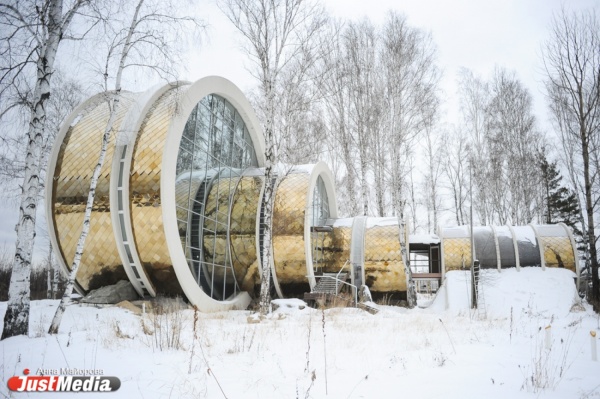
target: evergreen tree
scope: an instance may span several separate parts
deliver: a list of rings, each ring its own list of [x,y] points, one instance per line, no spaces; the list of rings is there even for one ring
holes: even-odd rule
[[[549,162],[546,156],[543,148],[538,154],[538,165],[541,172],[544,202],[543,222],[549,224],[563,223],[571,228],[575,237],[578,247],[582,246],[583,240],[583,235],[579,227],[579,220],[581,216],[578,200],[575,192],[561,184],[563,178],[560,173],[557,167],[557,161]]]

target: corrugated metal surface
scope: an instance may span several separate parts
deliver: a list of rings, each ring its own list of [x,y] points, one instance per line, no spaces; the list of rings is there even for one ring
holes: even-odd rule
[[[110,114],[108,104],[102,101],[91,109],[67,132],[59,153],[54,174],[53,205],[53,216],[59,248],[67,266],[70,266],[74,258],[76,247],[81,231],[92,174],[100,154],[103,133]],[[88,290],[115,283],[121,279],[127,279],[116,245],[110,214],[109,194],[111,161],[114,154],[114,133],[107,150],[106,156],[97,185],[95,199],[90,221],[90,229],[77,277],[77,281],[84,290]],[[113,131],[117,130],[132,101],[132,95],[126,92],[121,98]]]
[[[375,225],[371,226],[367,226],[365,237],[365,261],[364,265],[366,285],[374,292],[391,292],[406,291],[406,277],[402,260],[399,238],[399,229],[398,225]]]
[[[143,266],[159,293],[178,294],[182,293],[173,269],[164,235],[160,197],[161,166],[164,146],[169,125],[176,109],[176,101],[182,90],[181,88],[174,88],[163,94],[149,111],[140,129],[133,152],[130,179],[130,202],[133,234],[137,249]]]
[[[310,175],[306,173],[296,173],[285,176],[278,186],[275,197],[273,221],[273,251],[275,268],[279,283],[283,291],[286,284],[306,284],[306,292],[311,291],[308,285],[304,240],[304,230],[305,214],[307,207],[307,197]]]

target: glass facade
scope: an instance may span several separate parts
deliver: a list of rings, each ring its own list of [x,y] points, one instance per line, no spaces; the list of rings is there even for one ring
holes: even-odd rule
[[[182,245],[189,266],[196,281],[208,295],[215,299],[224,300],[237,293],[239,289],[232,263],[232,254],[229,230],[234,195],[245,169],[258,165],[251,137],[242,118],[233,106],[225,99],[213,93],[203,98],[192,111],[183,132],[179,149],[176,171],[176,198],[179,233]]]
[[[261,198],[265,183],[275,187],[272,226],[272,278],[276,291],[283,296],[300,296],[309,291],[319,274],[353,270],[355,285],[366,284],[374,293],[391,294],[406,292],[406,283],[399,241],[398,221],[385,218],[338,219],[332,175],[325,164],[292,166],[276,180],[266,183],[254,149],[263,146],[263,138],[253,111],[241,92],[230,82],[218,77],[209,77],[195,83],[173,83],[141,93],[123,93],[114,128],[127,135],[127,143],[110,143],[100,176],[90,222],[90,232],[77,277],[77,290],[82,293],[129,278],[140,296],[184,295],[203,311],[245,308],[260,285],[260,247],[264,218]],[[68,117],[59,132],[50,157],[45,190],[50,239],[64,272],[74,255],[85,208],[85,202],[102,132],[110,116],[102,93],[90,98]],[[484,268],[538,266],[566,268],[578,272],[578,255],[571,232],[563,224],[554,226],[523,226],[477,227],[473,235],[476,254]],[[441,233],[442,272],[469,268],[471,264],[471,233],[468,226],[445,228]],[[430,271],[434,272],[434,260],[439,257],[430,255]],[[203,96],[210,91],[218,91],[229,100],[214,94]],[[417,242],[434,250],[433,243]]]

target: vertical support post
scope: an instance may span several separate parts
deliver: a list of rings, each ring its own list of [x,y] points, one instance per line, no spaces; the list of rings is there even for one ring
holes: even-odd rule
[[[597,361],[597,345],[596,332],[597,331],[593,330],[591,332],[590,330],[591,342],[591,355],[592,361]]]
[[[520,257],[517,240],[515,231],[511,225],[507,225],[511,233],[512,237],[514,250],[515,256],[516,267],[517,271],[521,271],[520,262]]]
[[[364,262],[365,243],[367,220],[367,216],[358,216],[353,219],[351,231],[350,248],[350,254],[351,272],[352,284],[356,287],[352,289],[357,293],[365,283]]]
[[[494,225],[489,226],[491,227],[493,234],[494,238],[495,248],[497,260],[497,268],[500,273],[501,271],[501,260],[499,244],[497,233],[496,229]]]
[[[476,293],[477,287],[477,283],[475,280],[475,252],[474,239],[473,216],[473,206],[472,183],[472,161],[470,158],[469,167],[469,175],[470,209],[470,236],[471,258],[470,271],[471,269],[471,280],[472,302],[472,308],[477,308],[477,297]]]
[[[474,224],[473,217],[473,206],[472,183],[472,166],[470,161],[469,171],[470,175],[469,174],[470,184],[469,190],[470,192],[470,223],[471,255],[471,261],[470,264],[472,272],[475,258],[474,235],[473,222]]]
[[[567,233],[569,237],[572,247],[576,272],[577,284],[577,289],[579,292],[580,282],[580,271],[579,256],[575,240],[571,230],[565,223],[559,223],[559,225],[563,227]]]
[[[527,225],[532,228],[532,229],[535,235],[538,244],[540,255],[540,259],[542,270],[544,270],[545,272],[546,267],[545,262],[545,258],[544,254],[545,250],[544,245],[535,226],[532,224]]]
[[[438,225],[437,228],[438,236],[440,240],[440,250],[439,254],[440,258],[440,265],[441,279],[440,283],[443,283],[445,275],[445,267],[444,252],[443,231],[440,225]]]

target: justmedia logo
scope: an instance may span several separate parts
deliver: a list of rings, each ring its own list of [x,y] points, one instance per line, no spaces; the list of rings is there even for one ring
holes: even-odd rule
[[[121,383],[118,377],[114,377],[91,375],[82,376],[70,375],[29,375],[29,368],[23,371],[24,376],[14,376],[9,379],[7,383],[9,390],[16,392],[113,392],[119,390]]]

